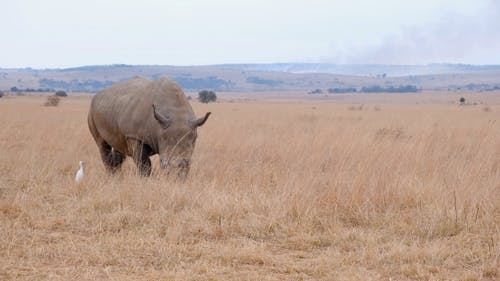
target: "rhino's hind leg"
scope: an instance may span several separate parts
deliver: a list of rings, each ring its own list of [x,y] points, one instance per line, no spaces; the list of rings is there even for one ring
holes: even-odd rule
[[[102,160],[104,163],[108,171],[112,173],[114,173],[120,168],[126,157],[125,155],[117,151],[113,150],[111,146],[105,142],[103,142],[99,147],[100,152]]]
[[[152,167],[151,161],[149,157],[152,155],[152,151],[151,147],[141,141],[137,140],[131,140],[129,144],[129,145],[133,147],[133,153],[132,157],[139,170],[140,174],[143,176],[149,176],[151,175]]]

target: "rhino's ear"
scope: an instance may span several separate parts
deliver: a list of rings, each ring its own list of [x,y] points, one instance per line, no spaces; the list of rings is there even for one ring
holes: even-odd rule
[[[205,123],[209,116],[210,116],[211,112],[207,112],[204,117],[199,118],[193,121],[192,122],[192,127],[195,128],[201,126]]]
[[[171,118],[167,117],[163,115],[157,111],[154,104],[152,105],[153,111],[153,113],[156,120],[160,123],[162,127],[166,129],[167,128],[170,126],[172,122]]]

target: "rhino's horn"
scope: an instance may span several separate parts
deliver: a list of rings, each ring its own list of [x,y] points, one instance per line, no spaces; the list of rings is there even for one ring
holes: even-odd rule
[[[163,128],[167,128],[171,125],[172,121],[171,118],[167,117],[163,115],[157,111],[154,104],[152,105],[153,111],[153,113],[156,120],[161,124]]]
[[[192,122],[192,127],[196,128],[197,127],[201,126],[205,123],[209,116],[210,116],[211,112],[207,112],[204,117],[199,118],[193,121]]]

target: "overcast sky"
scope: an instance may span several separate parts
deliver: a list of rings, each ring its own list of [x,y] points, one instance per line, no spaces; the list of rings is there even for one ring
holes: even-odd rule
[[[438,62],[481,64],[500,64],[500,1],[490,0],[420,0],[416,1],[386,0],[256,0],[248,1],[226,0],[184,0],[180,1],[156,0],[72,0],[7,0],[2,3],[1,23],[0,67],[29,67],[40,68],[123,63],[128,64],[149,64],[190,65],[238,63],[309,62],[410,64],[424,64]]]

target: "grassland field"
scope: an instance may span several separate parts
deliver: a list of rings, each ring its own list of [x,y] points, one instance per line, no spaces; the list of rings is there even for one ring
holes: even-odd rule
[[[214,114],[200,130],[188,180],[182,182],[161,175],[157,156],[153,157],[153,175],[149,178],[140,178],[130,158],[117,175],[107,175],[87,126],[86,118],[91,95],[71,95],[55,107],[42,106],[47,96],[8,96],[0,99],[0,280],[465,280],[500,280],[500,96],[499,92],[450,94],[429,92],[415,95],[355,95],[317,96],[270,94],[221,94],[220,102],[205,104],[191,102],[198,116],[209,110]],[[74,178],[79,159],[84,161],[85,177],[82,186],[75,185]],[[458,105],[460,95],[467,99],[466,105]]]

